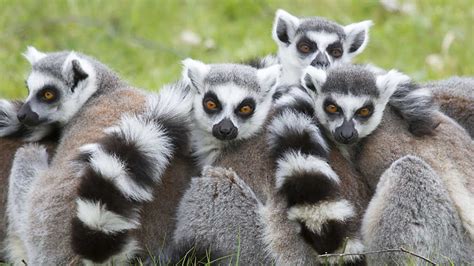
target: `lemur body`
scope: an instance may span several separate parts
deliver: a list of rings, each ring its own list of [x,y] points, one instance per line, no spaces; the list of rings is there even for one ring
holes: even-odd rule
[[[429,82],[421,85],[431,90],[435,101],[440,106],[440,110],[447,115],[455,119],[459,124],[465,128],[472,138],[474,135],[474,77],[453,77],[444,80]]]
[[[71,219],[75,216],[78,193],[84,197],[96,197],[98,192],[105,199],[118,197],[111,180],[92,184],[97,186],[89,191],[87,195],[82,195],[83,189],[78,176],[81,162],[78,157],[86,158],[80,151],[81,146],[95,142],[106,135],[111,136],[108,145],[113,145],[117,142],[133,140],[137,135],[145,138],[138,149],[158,144],[156,153],[147,153],[146,156],[160,156],[160,151],[173,148],[176,138],[169,135],[176,134],[178,128],[185,127],[186,122],[172,130],[174,118],[176,123],[181,123],[185,120],[179,118],[188,114],[186,107],[178,108],[182,103],[186,85],[180,84],[163,89],[159,96],[151,97],[121,81],[116,74],[97,61],[79,54],[73,54],[82,66],[88,66],[85,71],[88,76],[86,89],[94,91],[93,96],[74,114],[69,112],[71,120],[64,127],[58,148],[48,167],[44,165],[46,155],[32,157],[27,154],[40,154],[37,147],[32,146],[18,153],[14,163],[10,183],[19,184],[10,188],[10,194],[17,199],[26,198],[26,202],[11,201],[9,206],[10,210],[22,210],[22,213],[10,212],[8,216],[20,218],[12,220],[10,232],[19,233],[21,239],[20,243],[11,237],[7,247],[12,262],[18,262],[24,259],[33,264],[65,264],[70,262],[75,255],[71,246]],[[162,189],[175,191],[162,193],[163,200],[145,204],[144,227],[132,233],[144,244],[154,248],[163,243],[165,235],[172,231],[175,206],[187,182],[185,178],[191,176],[194,168],[192,162],[183,154],[173,158],[174,168],[168,169],[164,175]],[[43,80],[60,72],[68,78],[69,52],[47,55],[32,66],[34,70],[37,65],[44,66],[41,72],[32,71],[31,76],[45,75],[44,79],[35,78],[31,82],[29,87],[44,86]],[[83,234],[90,232],[94,226],[100,226],[110,233],[123,225],[105,208],[83,200],[78,213],[90,218],[105,217],[96,224],[88,224],[80,229]],[[124,132],[109,130],[106,134],[103,130],[116,124],[124,113],[144,112],[146,110],[157,115],[157,119],[169,118],[167,124],[150,132],[146,126],[140,127],[147,118],[139,117],[129,117],[122,120]],[[100,157],[103,150],[88,146],[92,165],[99,163],[103,168],[99,168],[105,176],[113,170],[118,171],[122,168],[107,168],[114,160]],[[102,245],[98,242],[87,246],[93,248],[96,256],[110,256],[109,245]],[[33,161],[46,168],[39,173],[26,170]],[[26,188],[20,183],[22,179],[32,179],[27,195],[17,192]],[[147,134],[157,134],[159,142],[148,143]],[[127,246],[129,252],[137,252],[134,241]],[[14,256],[27,254],[27,258]],[[78,87],[75,92],[81,92],[82,87]],[[105,145],[99,148],[107,149],[111,147]],[[94,179],[93,175],[89,175],[85,176]],[[133,152],[132,146],[127,152]],[[150,167],[150,171],[158,168]],[[159,216],[162,220],[154,220]],[[134,187],[127,192],[133,192]],[[119,241],[120,237],[113,239]]]
[[[377,187],[376,196],[372,201],[365,215],[363,225],[363,234],[368,248],[394,248],[401,245],[407,245],[416,250],[424,251],[433,244],[431,251],[441,252],[450,245],[459,245],[459,252],[451,255],[450,259],[462,263],[471,260],[474,254],[464,252],[472,247],[473,239],[472,228],[473,218],[473,159],[464,155],[473,153],[474,149],[472,140],[461,127],[444,115],[434,110],[430,111],[435,118],[433,121],[440,124],[433,130],[433,135],[416,138],[409,133],[407,123],[389,107],[384,111],[388,98],[398,88],[403,88],[411,82],[407,77],[392,71],[378,77],[363,67],[349,66],[330,70],[328,75],[315,69],[309,69],[305,80],[315,99],[316,116],[326,131],[329,138],[336,142],[351,155],[352,160],[374,189],[383,173],[389,169],[384,175],[390,177],[392,181],[386,181]],[[419,200],[431,205],[422,207],[427,213],[409,219],[398,219],[394,216],[399,215],[406,218],[406,212],[420,207],[402,208],[395,212],[396,206],[411,206],[411,198],[396,195],[416,194],[419,189],[426,198]],[[410,174],[409,180],[433,180],[424,182],[437,191],[433,194],[425,193],[423,185],[417,187],[415,182],[406,187],[399,185],[401,180],[407,177],[400,173]],[[422,100],[426,98],[425,90],[413,90],[409,98],[420,107],[424,105]],[[418,224],[425,224],[424,220],[439,215],[446,215],[438,219],[443,226],[433,226],[428,221],[424,231],[418,231]],[[423,163],[413,166],[421,160],[406,159],[393,163],[406,155],[415,155],[426,161],[433,169]],[[403,262],[404,256],[380,256],[378,260],[386,262],[393,258],[398,262]],[[449,239],[434,239],[428,244],[420,240],[425,234],[431,237],[449,236]],[[441,204],[429,198],[435,194],[440,195],[447,192]],[[390,210],[395,215],[390,219],[386,219],[382,214]],[[440,262],[446,260],[438,253],[432,253]],[[384,198],[388,194],[395,198],[390,202]],[[450,234],[448,226],[455,228],[456,233]],[[418,110],[413,108],[412,113],[414,117]],[[395,231],[407,233],[392,235]],[[425,114],[420,113],[422,118]]]

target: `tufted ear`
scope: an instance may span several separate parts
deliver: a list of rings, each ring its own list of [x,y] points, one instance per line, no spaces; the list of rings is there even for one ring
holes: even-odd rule
[[[296,17],[281,9],[278,9],[276,12],[275,18],[273,26],[273,30],[272,35],[274,40],[279,44],[285,45],[289,45],[295,36],[296,35],[296,31],[300,23],[300,18]]]
[[[188,58],[183,61],[183,71],[182,76],[183,80],[187,81],[198,93],[203,93],[204,88],[203,86],[203,82],[206,76],[210,70],[210,66],[200,61],[191,59],[192,58]]]
[[[324,70],[310,66],[306,68],[302,77],[301,83],[304,88],[317,94],[321,94],[321,91],[322,87],[326,81],[327,77],[327,73]]]
[[[28,46],[26,50],[22,55],[28,60],[31,65],[35,64],[37,62],[41,59],[47,56],[46,54],[39,51],[34,47],[32,46]]]
[[[68,56],[63,64],[62,69],[62,74],[64,79],[70,82],[71,86],[71,91],[74,92],[80,82],[88,78],[90,74],[89,74],[92,68],[86,61],[81,58],[74,52],[70,52]]]
[[[410,77],[396,70],[390,70],[389,72],[383,75],[378,76],[376,80],[376,85],[377,87],[380,91],[380,98],[387,101],[397,89],[399,85],[404,84],[411,81]]]
[[[368,43],[369,39],[369,30],[373,23],[371,20],[367,20],[361,22],[350,24],[344,27],[344,31],[346,35],[345,45],[345,50],[347,50],[349,55],[355,56],[355,55],[359,54],[364,50]]]
[[[257,72],[257,76],[260,87],[264,90],[265,93],[272,91],[272,90],[278,82],[278,79],[280,75],[281,70],[281,66],[278,64],[266,68],[260,69]]]

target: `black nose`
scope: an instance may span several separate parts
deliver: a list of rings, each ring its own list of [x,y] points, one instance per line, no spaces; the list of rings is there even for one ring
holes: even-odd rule
[[[345,144],[349,144],[355,142],[358,138],[358,134],[356,129],[355,128],[353,120],[349,120],[351,121],[344,121],[342,125],[335,130],[335,136],[336,140],[340,142]]]
[[[41,123],[39,116],[37,113],[32,111],[30,106],[29,103],[25,103],[20,109],[17,114],[17,117],[20,122],[26,125],[31,126],[35,126]]]
[[[213,136],[221,140],[231,140],[236,138],[238,133],[238,130],[234,125],[230,119],[226,118],[217,124],[213,126],[213,131],[212,129]]]
[[[318,52],[316,58],[312,61],[311,65],[320,68],[325,68],[329,67],[330,63],[328,59],[324,53],[322,52]]]

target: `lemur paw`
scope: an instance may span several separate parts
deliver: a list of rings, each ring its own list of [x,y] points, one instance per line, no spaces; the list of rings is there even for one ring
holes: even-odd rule
[[[18,164],[20,163],[25,166],[32,169],[45,169],[48,165],[48,154],[45,146],[33,143],[31,144],[27,144],[19,148],[16,153],[14,160],[14,164]]]
[[[17,118],[17,111],[14,104],[12,102],[5,100],[1,99],[3,100],[0,100],[0,137],[4,137],[9,135],[17,131],[20,126],[20,123]]]

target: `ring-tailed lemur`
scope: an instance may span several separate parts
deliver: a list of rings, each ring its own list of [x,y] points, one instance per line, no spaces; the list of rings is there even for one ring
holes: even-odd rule
[[[180,106],[185,90],[178,84],[179,89],[173,88],[163,91],[165,96],[150,97],[146,105],[147,94],[129,86],[106,66],[91,58],[78,53],[62,52],[47,54],[35,63],[28,82],[30,88],[40,88],[57,92],[68,84],[72,86],[77,85],[74,90],[78,95],[77,102],[72,101],[70,91],[64,91],[65,101],[71,101],[69,106],[57,107],[71,120],[65,126],[56,152],[47,170],[34,177],[26,196],[27,200],[23,206],[24,214],[18,214],[21,219],[11,225],[16,228],[25,228],[22,241],[28,258],[12,258],[13,262],[23,259],[33,264],[65,264],[74,259],[74,253],[71,246],[71,220],[76,213],[75,202],[80,184],[77,175],[77,164],[72,162],[80,155],[79,148],[88,143],[92,143],[105,136],[104,129],[117,123],[123,113],[143,112],[148,107],[156,111],[159,120],[160,114],[165,116],[170,113],[175,114],[177,127],[168,127],[169,123],[151,132],[133,127],[144,121],[141,117],[124,119],[124,123],[131,127],[121,135],[116,131],[107,133],[119,137],[145,136],[139,148],[145,148],[157,142],[150,143],[146,137],[156,133],[163,141],[162,152],[172,148],[175,140],[181,138],[179,129],[186,126],[183,122],[189,111],[186,104]],[[180,196],[179,192],[166,194],[164,203],[155,203],[159,206],[144,206],[151,211],[146,214],[143,220],[155,220],[157,213],[152,210],[159,209],[164,216],[173,217],[174,209],[173,204]],[[181,165],[173,172],[178,176],[186,177],[192,174],[192,164],[190,160],[176,159],[176,165]],[[184,177],[164,183],[166,189],[182,187],[187,183]],[[154,234],[138,230],[137,237],[148,243],[154,243],[159,241],[153,238]],[[87,203],[81,206],[99,215],[107,214],[106,210],[95,208]],[[24,172],[15,170],[11,175],[12,183],[25,178]],[[88,77],[77,82],[75,75],[78,65]],[[19,153],[15,160],[16,166],[29,163]],[[160,231],[165,228],[171,231],[167,224],[153,223],[152,230],[157,224]],[[105,189],[99,192],[114,196],[114,191]],[[147,156],[159,156],[160,150],[150,152]],[[9,250],[17,248],[16,243],[10,243]],[[99,252],[103,246],[94,246]],[[159,106],[164,100],[168,105]],[[87,95],[93,95],[89,100],[85,99]],[[26,169],[14,166],[13,169]],[[43,96],[49,98],[44,92]]]
[[[138,212],[141,205],[153,199],[153,190],[160,181],[178,177],[170,176],[179,165],[171,164],[168,169],[168,176],[163,176],[163,169],[153,170],[153,167],[164,167],[173,155],[172,151],[164,152],[163,142],[158,134],[129,134],[130,128],[129,123],[125,119],[103,139],[96,144],[84,148],[85,165],[82,171],[82,181],[80,185],[78,204],[78,216],[73,220],[72,237],[74,251],[84,259],[94,262],[104,262],[114,256],[131,252],[126,248],[137,242],[132,231],[142,224]],[[208,65],[198,61],[188,59],[184,61],[183,80],[191,89],[193,108],[190,134],[191,146],[200,166],[210,164],[225,150],[256,134],[261,130],[271,106],[272,101],[271,92],[279,74],[278,66],[258,70],[245,65],[227,64]],[[102,207],[111,215],[119,217],[124,226],[114,228],[102,227],[92,225],[104,223],[114,227],[114,218],[107,222],[108,217],[88,215],[82,206],[86,204]],[[136,127],[155,131],[165,124],[157,112],[147,111],[142,115],[147,117],[146,126],[136,122]],[[118,180],[108,185],[108,190],[114,190],[118,195],[111,197],[95,189],[99,184],[114,177]],[[148,150],[136,150],[135,146],[144,148],[142,142],[151,141],[156,139],[156,143],[150,143]],[[162,158],[147,155],[155,149],[163,153]],[[158,218],[167,221],[173,228],[173,216]],[[92,240],[103,248],[99,250],[89,245]],[[158,234],[164,237],[166,233],[170,236],[173,230],[163,231]],[[163,201],[163,195],[157,193],[155,201]],[[185,133],[178,136],[184,140],[188,138]],[[149,250],[160,250],[156,245]],[[186,149],[175,153],[187,153]],[[143,247],[143,242],[136,245]],[[151,167],[153,171],[146,171]],[[169,102],[176,105],[174,101]]]
[[[404,90],[407,84],[411,84],[408,77],[392,71],[384,75],[377,76],[362,66],[345,66],[332,69],[327,73],[310,67],[304,77],[303,83],[314,99],[315,114],[330,139],[353,160],[357,167],[368,180],[373,187],[377,184],[380,176],[395,160],[409,154],[419,156],[432,166],[434,170],[440,177],[448,194],[446,198],[450,197],[464,227],[456,227],[460,232],[454,235],[459,238],[452,238],[438,242],[440,248],[454,242],[464,247],[461,251],[466,250],[465,245],[472,245],[473,233],[473,174],[473,159],[462,155],[474,152],[474,145],[469,136],[454,122],[438,112],[430,111],[439,123],[432,136],[416,138],[406,131],[407,124],[389,107],[384,112],[389,96],[399,88]],[[385,227],[378,222],[385,211],[395,207],[386,203],[370,203],[374,206],[364,217],[363,233],[368,247],[379,248],[382,242],[384,248],[394,248],[404,244],[421,251],[426,251],[427,245],[417,241],[422,234],[429,233],[434,237],[438,235],[450,235],[446,232],[448,225],[460,221],[437,208],[445,208],[441,205],[423,206],[432,210],[432,213],[421,218],[443,213],[446,214],[444,226],[433,231],[423,232],[419,235],[413,235],[413,242],[407,238],[394,236],[377,229],[405,230],[405,224],[393,222]],[[450,258],[461,263],[474,255],[457,253]],[[411,95],[425,98],[426,94],[422,88],[412,91]],[[411,178],[422,179],[426,171],[421,171]],[[397,191],[404,188],[394,185],[392,193],[397,196]],[[464,229],[471,239],[460,238]],[[411,229],[416,230],[417,222],[414,216]],[[438,254],[431,254],[441,261],[445,260]],[[412,204],[403,198],[397,198],[405,204]],[[420,112],[421,118],[427,113]],[[426,178],[433,179],[429,174]],[[399,194],[405,194],[402,190]],[[380,204],[386,208],[380,208]]]

